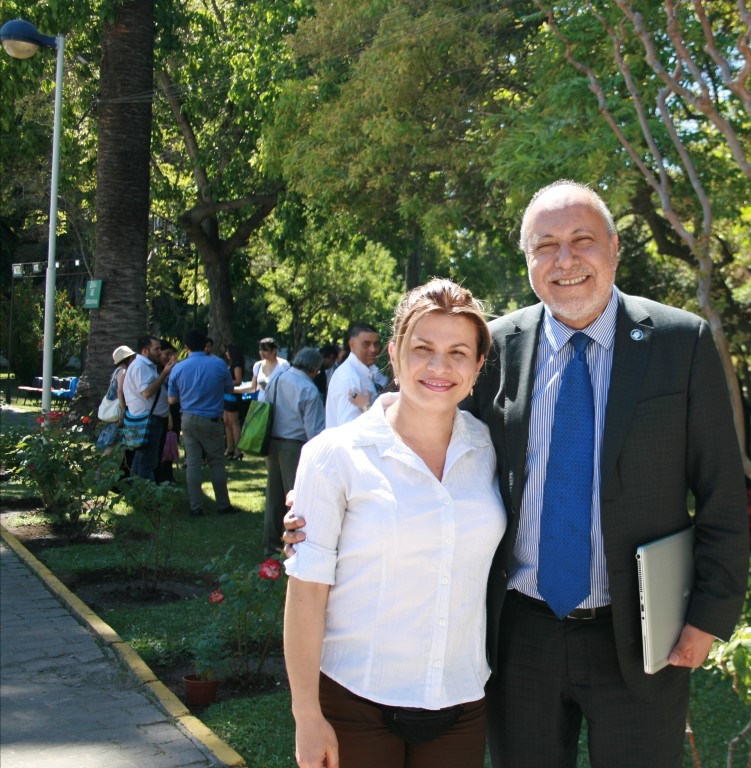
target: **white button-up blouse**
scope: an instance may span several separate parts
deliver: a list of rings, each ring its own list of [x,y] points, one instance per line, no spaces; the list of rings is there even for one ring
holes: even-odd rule
[[[422,460],[396,436],[385,418],[385,410],[399,395],[382,395],[370,410],[352,422],[323,432],[304,446],[296,478],[295,510],[306,520],[306,541],[296,546],[297,553],[285,563],[288,574],[303,580],[333,585],[328,598],[321,671],[355,694],[383,704],[436,709],[480,699],[490,671],[485,656],[486,590],[491,561],[507,523],[495,473],[496,462],[487,427],[466,412],[457,410],[441,482],[434,476]]]

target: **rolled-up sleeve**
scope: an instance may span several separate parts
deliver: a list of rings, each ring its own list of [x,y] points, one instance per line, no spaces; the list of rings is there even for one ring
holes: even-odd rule
[[[296,554],[285,562],[286,573],[301,580],[334,585],[339,542],[346,506],[346,491],[337,464],[336,450],[329,439],[329,434],[324,432],[303,447],[295,481],[295,513],[307,521],[303,529],[306,535],[306,541],[295,545]]]

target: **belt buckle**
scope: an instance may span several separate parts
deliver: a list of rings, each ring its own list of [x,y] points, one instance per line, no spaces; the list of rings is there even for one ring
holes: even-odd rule
[[[565,618],[580,621],[587,621],[595,619],[597,616],[597,607],[589,607],[591,608],[580,609],[576,609],[566,616]],[[586,615],[577,615],[577,610],[583,613],[586,612]]]

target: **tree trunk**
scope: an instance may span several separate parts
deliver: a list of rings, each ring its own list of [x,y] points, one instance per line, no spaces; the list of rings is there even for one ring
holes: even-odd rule
[[[214,349],[216,354],[220,354],[226,349],[226,345],[233,341],[232,323],[233,319],[233,300],[230,276],[230,258],[218,252],[211,258],[204,258],[203,262],[208,285],[210,298],[209,311],[209,323],[208,334],[214,339]]]
[[[104,24],[101,61],[97,171],[95,279],[103,280],[100,307],[92,311],[86,362],[74,403],[75,412],[85,414],[95,410],[105,391],[113,368],[112,353],[117,346],[125,344],[134,349],[138,337],[146,332],[146,276],[148,237],[150,149],[153,79],[154,29],[154,0],[129,0],[114,4],[114,22]]]

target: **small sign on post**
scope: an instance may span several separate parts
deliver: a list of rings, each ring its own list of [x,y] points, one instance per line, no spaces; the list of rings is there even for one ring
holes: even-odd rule
[[[90,309],[99,308],[100,302],[102,284],[102,280],[88,280],[86,284],[86,292],[83,307],[86,309]]]

